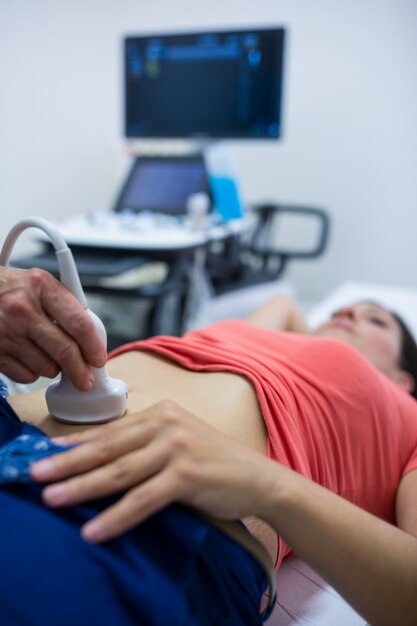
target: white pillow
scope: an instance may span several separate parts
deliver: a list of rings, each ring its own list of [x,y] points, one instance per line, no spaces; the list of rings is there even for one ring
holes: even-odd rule
[[[393,286],[372,283],[352,282],[346,282],[313,307],[307,314],[307,319],[312,329],[326,320],[336,310],[341,307],[363,300],[370,300],[375,301],[399,314],[410,329],[416,339],[417,337],[417,288]]]

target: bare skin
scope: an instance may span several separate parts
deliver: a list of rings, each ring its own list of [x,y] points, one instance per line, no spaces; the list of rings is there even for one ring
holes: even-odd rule
[[[81,444],[69,452],[51,457],[32,466],[32,475],[37,481],[52,483],[43,490],[44,501],[51,507],[67,506],[113,493],[126,492],[118,501],[84,526],[81,534],[90,542],[102,542],[119,535],[170,503],[179,502],[200,509],[213,516],[225,519],[244,518],[255,515],[275,529],[301,558],[305,559],[357,609],[373,625],[412,626],[417,623],[417,469],[403,477],[398,487],[396,504],[397,528],[380,520],[293,471],[265,457],[263,434],[259,431],[261,446],[245,441],[242,429],[233,425],[221,432],[222,419],[216,416],[214,425],[196,417],[176,402],[163,401],[108,425],[70,436],[64,442]],[[397,364],[399,347],[397,334],[391,319],[381,319],[372,307],[361,305],[347,308],[339,317],[343,324],[324,329],[326,336],[342,337],[370,358],[374,364],[404,388],[414,385],[412,378],[405,377]],[[250,418],[256,431],[259,414],[255,409]],[[246,412],[246,403],[236,413]],[[373,337],[372,343],[366,343],[370,332]],[[261,311],[256,319],[259,324],[262,317]],[[266,314],[271,319],[270,305]],[[178,394],[177,386],[170,392]]]
[[[401,481],[397,496],[397,528],[369,514],[336,495],[203,422],[175,404],[165,401],[133,416],[67,439],[66,443],[82,444],[69,452],[52,457],[33,466],[32,473],[38,480],[56,483],[44,490],[44,501],[52,507],[68,506],[120,491],[128,491],[118,502],[83,527],[82,534],[90,542],[105,541],[138,524],[154,512],[173,502],[181,502],[223,519],[245,518],[255,515],[275,529],[300,557],[304,559],[349,601],[374,626],[414,626],[417,622],[417,524],[415,503],[417,499],[417,469],[411,472]]]
[[[129,352],[115,358],[108,362],[108,370],[111,376],[127,381],[129,394],[128,408],[125,417],[119,420],[122,427],[124,419],[135,415],[166,398],[176,402],[208,424],[241,442],[250,448],[266,456],[267,433],[254,389],[246,378],[232,373],[220,372],[193,372],[185,369],[166,359],[155,354],[142,352]],[[10,398],[10,402],[22,420],[33,423],[51,436],[69,435],[80,430],[80,427],[58,422],[49,415],[46,404],[44,390],[30,394],[17,395]],[[274,563],[277,556],[277,533],[259,519],[244,520],[248,528],[267,549]],[[82,428],[86,430],[97,428],[97,426]]]
[[[63,369],[75,386],[81,390],[88,390],[94,382],[91,366],[100,367],[104,365],[106,359],[104,346],[97,333],[91,320],[74,296],[58,281],[48,273],[38,269],[22,270],[0,267],[0,371],[17,382],[28,383],[35,381],[40,376],[54,377]]]

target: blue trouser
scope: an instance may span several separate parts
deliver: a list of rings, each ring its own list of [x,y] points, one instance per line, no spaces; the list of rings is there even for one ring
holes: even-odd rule
[[[80,525],[116,499],[111,498],[61,510],[53,510],[44,506],[40,498],[41,487],[31,482],[27,470],[33,460],[60,450],[36,427],[21,423],[6,401],[0,397],[0,613],[0,623],[4,626],[175,626],[214,625],[231,626],[260,624],[259,605],[266,581],[259,564],[242,548],[211,525],[179,506],[168,507],[121,537],[102,545],[89,544],[80,537]]]

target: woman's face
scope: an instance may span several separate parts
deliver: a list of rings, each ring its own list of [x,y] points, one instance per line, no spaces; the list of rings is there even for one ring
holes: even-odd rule
[[[312,334],[317,336],[337,338],[347,342],[358,350],[379,370],[390,377],[395,379],[401,370],[399,364],[402,340],[400,327],[395,319],[386,309],[372,302],[361,302],[341,309],[335,312],[329,321],[318,327]]]

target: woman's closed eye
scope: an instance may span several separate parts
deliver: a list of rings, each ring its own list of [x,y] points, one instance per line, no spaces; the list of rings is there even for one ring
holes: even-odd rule
[[[387,323],[382,317],[376,316],[371,316],[368,318],[371,323],[377,326],[384,327],[388,326],[387,325]]]

